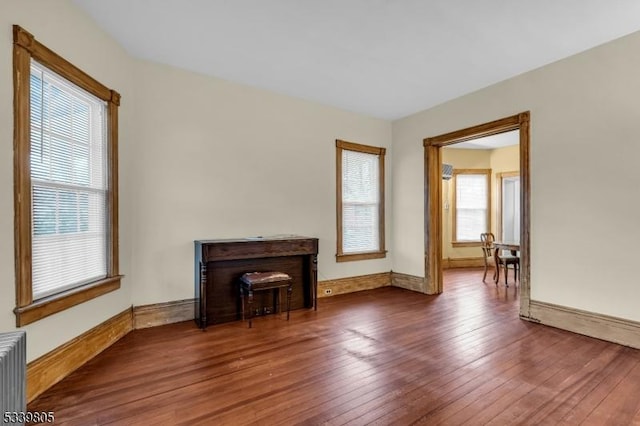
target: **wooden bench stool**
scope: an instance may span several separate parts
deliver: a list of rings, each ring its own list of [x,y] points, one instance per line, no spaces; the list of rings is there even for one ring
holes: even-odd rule
[[[290,306],[292,290],[292,278],[288,274],[280,272],[253,272],[243,274],[240,280],[240,289],[242,320],[245,321],[245,299],[247,299],[249,312],[249,328],[252,328],[253,308],[252,310],[253,298],[253,292],[267,290],[277,290],[277,304],[278,312],[281,312],[280,293],[280,289],[287,288],[287,322],[290,317]]]

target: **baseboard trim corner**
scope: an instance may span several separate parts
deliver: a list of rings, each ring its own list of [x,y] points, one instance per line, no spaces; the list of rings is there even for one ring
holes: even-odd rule
[[[27,364],[27,401],[30,402],[54,385],[130,332],[133,328],[133,322],[132,307],[127,309],[62,345]]]
[[[139,329],[153,327],[190,320],[193,320],[195,315],[195,299],[184,299],[182,300],[138,306],[133,306],[133,325],[134,329]]]
[[[480,267],[484,267],[484,259],[481,257],[470,257],[468,258],[446,258],[442,259],[442,269],[446,269]],[[490,267],[493,267],[493,263],[491,261]]]
[[[523,319],[562,329],[603,340],[634,348],[640,349],[640,322],[605,315],[533,300],[530,303],[530,317]]]
[[[329,280],[318,281],[318,298],[327,297],[336,295],[374,289],[391,285],[391,272],[384,272],[382,273],[370,274],[366,275]]]
[[[395,272],[392,271],[392,286],[401,288],[422,293],[425,293],[425,289],[424,278],[422,277],[407,274]]]

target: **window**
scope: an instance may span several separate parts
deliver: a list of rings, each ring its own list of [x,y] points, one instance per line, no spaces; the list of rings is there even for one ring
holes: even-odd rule
[[[489,182],[491,173],[491,169],[466,169],[462,170],[454,170],[453,201],[453,246],[479,245],[481,233],[489,232],[490,224],[490,193]]]
[[[386,257],[384,226],[384,163],[385,149],[338,140],[336,144],[337,194],[337,253],[336,257],[338,262]]]
[[[17,325],[21,326],[118,288],[121,278],[118,272],[117,179],[117,110],[120,98],[117,92],[110,90],[36,41],[33,36],[18,26],[14,26],[14,161],[16,236]]]

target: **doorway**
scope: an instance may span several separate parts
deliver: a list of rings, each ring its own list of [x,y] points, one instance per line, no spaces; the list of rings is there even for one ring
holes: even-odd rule
[[[519,186],[520,195],[519,202],[520,277],[520,317],[529,317],[530,287],[530,185],[529,155],[530,130],[530,115],[528,111],[519,114],[448,133],[424,139],[425,183],[425,281],[427,294],[438,294],[443,292],[442,267],[442,184],[442,156],[441,149],[446,146],[479,138],[515,130],[519,130],[519,159],[520,163]]]

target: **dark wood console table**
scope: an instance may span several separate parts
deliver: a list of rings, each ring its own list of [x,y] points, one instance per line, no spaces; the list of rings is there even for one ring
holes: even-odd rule
[[[239,320],[240,312],[238,285],[238,279],[246,272],[280,271],[289,274],[293,279],[293,290],[290,309],[313,308],[317,309],[317,265],[318,239],[298,236],[241,238],[239,239],[195,240],[195,321],[202,330],[209,325]],[[266,296],[253,302],[257,307],[257,315],[273,312],[274,304],[273,299]]]

